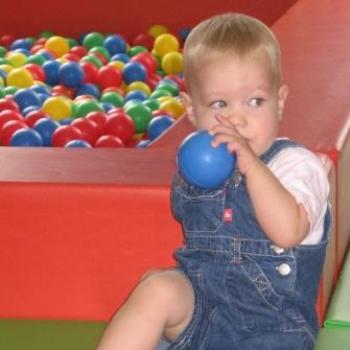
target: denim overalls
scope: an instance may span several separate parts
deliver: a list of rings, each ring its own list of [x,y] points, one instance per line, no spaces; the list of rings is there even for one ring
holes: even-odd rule
[[[237,173],[221,188],[214,190],[198,189],[185,182],[179,175],[175,175],[172,190],[172,202],[174,215],[182,223],[185,236],[185,246],[175,252],[179,269],[188,276],[193,286],[195,297],[195,307],[192,320],[185,331],[168,349],[213,350],[217,349],[226,350],[306,350],[313,349],[318,323],[315,307],[320,277],[323,265],[330,224],[330,215],[328,210],[325,218],[324,233],[321,243],[314,245],[300,245],[292,249],[283,249],[274,245],[266,236],[255,218],[244,178]],[[260,157],[267,164],[282,148],[299,146],[289,140],[281,139],[275,141],[269,150]]]

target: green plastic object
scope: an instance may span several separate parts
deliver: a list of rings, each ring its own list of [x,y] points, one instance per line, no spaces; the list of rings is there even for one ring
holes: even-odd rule
[[[324,328],[320,330],[314,350],[350,350],[350,329],[328,329]]]
[[[350,332],[350,252],[346,259],[342,269],[340,277],[337,283],[335,291],[332,298],[331,303],[328,310],[324,324],[325,328],[348,328]],[[350,343],[349,341],[348,349],[350,349]]]
[[[0,349],[13,350],[74,350],[95,350],[105,327],[107,323],[101,322],[67,321],[45,320],[26,320],[0,319]]]

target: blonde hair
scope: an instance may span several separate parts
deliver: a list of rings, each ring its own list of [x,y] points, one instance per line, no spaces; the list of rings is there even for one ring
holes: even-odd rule
[[[262,22],[252,17],[243,14],[235,13],[224,13],[205,20],[192,29],[186,40],[184,47],[184,74],[187,85],[193,69],[196,65],[215,58],[219,55],[235,55],[235,57],[246,58],[255,54],[260,49],[265,50],[270,59],[274,83],[278,86],[281,80],[280,48],[277,39],[271,30]]]

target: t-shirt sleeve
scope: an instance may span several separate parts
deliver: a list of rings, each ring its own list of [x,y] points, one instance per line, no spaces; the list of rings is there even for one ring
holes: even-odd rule
[[[329,186],[327,174],[324,166],[320,158],[310,151],[302,147],[288,147],[280,152],[269,162],[268,166],[282,184],[295,198],[298,203],[303,205],[308,215],[310,226],[310,230],[308,234],[301,244],[316,244],[320,242],[322,237],[324,224],[324,217],[327,209],[329,190]]]

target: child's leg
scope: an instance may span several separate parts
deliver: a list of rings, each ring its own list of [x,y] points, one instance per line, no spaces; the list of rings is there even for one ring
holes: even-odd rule
[[[175,270],[168,270],[166,271],[153,274],[145,278],[135,289],[125,303],[116,313],[106,330],[97,349],[98,350],[114,350],[118,349],[129,350],[154,350],[163,334],[169,339],[174,340],[185,329],[191,319],[194,303],[194,298],[191,284],[183,274]]]

